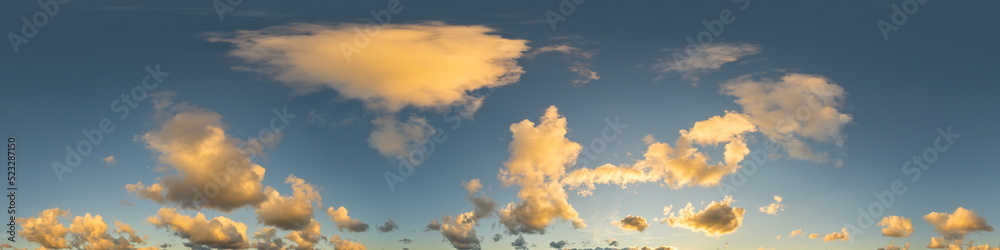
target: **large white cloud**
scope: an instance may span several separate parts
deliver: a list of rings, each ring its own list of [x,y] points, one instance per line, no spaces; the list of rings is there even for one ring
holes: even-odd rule
[[[567,194],[560,181],[569,166],[574,164],[582,148],[578,143],[568,140],[565,136],[568,131],[566,119],[558,114],[558,110],[554,105],[547,109],[537,125],[533,121],[526,120],[510,125],[513,138],[509,146],[510,158],[504,163],[504,167],[500,172],[499,177],[505,186],[516,185],[520,187],[518,194],[521,203],[510,203],[499,211],[500,221],[510,233],[542,233],[556,219],[572,221],[574,228],[581,228],[587,226],[577,212],[567,200]]]
[[[437,22],[418,24],[392,24],[381,26],[375,34],[359,36],[359,30],[366,30],[362,24],[321,25],[301,24],[277,26],[255,31],[241,31],[233,35],[212,35],[208,40],[231,43],[236,46],[231,54],[255,65],[251,70],[266,74],[302,93],[334,88],[342,97],[363,101],[369,109],[378,113],[382,120],[376,124],[376,132],[401,126],[392,116],[407,107],[442,110],[454,105],[479,107],[483,99],[469,94],[473,90],[503,86],[517,81],[524,70],[516,62],[528,48],[526,40],[509,39],[493,34],[496,30],[483,26],[449,25]],[[399,151],[381,147],[416,142],[423,138],[394,137],[402,141],[386,142],[386,137],[372,141],[371,145],[387,156],[403,156]],[[394,121],[397,125],[387,124]]]

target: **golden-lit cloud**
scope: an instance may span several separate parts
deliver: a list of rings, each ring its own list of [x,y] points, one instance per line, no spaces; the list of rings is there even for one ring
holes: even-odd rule
[[[69,248],[70,246],[65,237],[70,231],[57,219],[67,217],[71,214],[69,212],[58,208],[52,208],[39,212],[38,217],[24,218],[17,219],[17,223],[21,225],[22,230],[18,232],[23,238],[47,248]]]
[[[457,215],[453,217],[449,215],[442,216],[441,221],[433,220],[426,226],[427,230],[439,231],[446,240],[456,249],[479,249],[481,241],[478,236],[475,228],[480,220],[491,216],[496,213],[497,203],[490,198],[485,196],[475,196],[474,194],[482,187],[478,179],[463,183],[463,185],[469,192],[468,200],[474,205],[474,210]],[[494,237],[494,241],[499,241],[499,233]]]
[[[327,208],[327,213],[336,226],[340,231],[355,232],[363,232],[368,231],[369,225],[352,218],[348,215],[348,210],[342,206],[336,209],[332,207]]]
[[[884,227],[881,231],[883,236],[894,237],[909,237],[914,231],[911,219],[903,217],[897,216],[889,216],[882,219],[877,225]]]
[[[300,230],[311,224],[314,214],[314,206],[320,206],[321,197],[315,186],[307,183],[302,179],[298,178],[293,175],[289,175],[284,182],[290,184],[294,193],[290,196],[282,196],[273,188],[269,186],[263,191],[267,196],[267,200],[259,204],[255,211],[259,220],[265,224],[288,230]]]
[[[243,248],[248,247],[250,243],[246,235],[247,226],[243,223],[237,222],[222,216],[216,217],[208,220],[204,214],[198,213],[193,217],[184,215],[179,213],[173,208],[160,208],[156,215],[147,218],[147,222],[160,228],[165,228],[173,232],[178,236],[182,238],[187,239],[190,243],[212,247],[221,248]]]
[[[285,243],[281,238],[276,236],[277,234],[277,228],[273,227],[266,227],[258,229],[258,231],[254,233],[253,238],[258,240],[252,244],[252,247],[261,250],[285,250]]]
[[[500,171],[499,177],[505,186],[516,185],[520,187],[518,194],[521,203],[510,203],[499,211],[500,221],[510,233],[542,233],[556,219],[573,222],[573,228],[582,228],[586,225],[577,212],[567,200],[567,194],[560,180],[566,172],[566,168],[574,164],[582,148],[580,144],[569,140],[565,136],[568,131],[566,119],[558,114],[558,110],[554,105],[547,109],[537,125],[528,119],[509,126],[513,138],[509,146],[510,156]]]
[[[145,134],[140,138],[157,154],[157,161],[176,173],[161,178],[154,185],[146,186],[141,182],[127,185],[126,189],[140,197],[152,200],[162,204],[169,203],[188,209],[196,209],[207,208],[228,212],[244,206],[253,206],[267,199],[261,183],[264,177],[265,169],[251,161],[249,155],[238,147],[243,141],[226,134],[220,115],[211,111],[181,104],[173,106],[170,110],[159,114],[168,117],[158,129]],[[278,135],[270,135],[270,138],[277,138]]]
[[[671,54],[664,58],[660,59],[658,63],[653,66],[654,69],[662,73],[676,73],[687,79],[696,81],[700,79],[699,75],[720,69],[722,65],[736,61],[744,57],[760,53],[762,50],[760,46],[745,44],[730,44],[719,43],[715,44],[707,44],[698,46],[697,53],[686,53],[685,51],[671,50],[666,50],[677,52]]]
[[[798,230],[791,231],[788,235],[788,237],[791,237],[804,236],[804,234],[801,229],[796,229]]]
[[[814,239],[819,237],[821,235],[814,233],[810,234],[809,237],[808,235],[809,239]]]
[[[623,230],[628,231],[638,231],[643,232],[649,225],[646,219],[640,216],[629,215],[619,221],[615,221],[611,223],[617,226]]]
[[[320,230],[321,228],[320,223],[312,219],[308,225],[299,230],[293,231],[284,237],[295,244],[289,248],[299,250],[314,250],[320,242],[321,240],[325,239]]]
[[[734,207],[731,206],[733,200],[731,196],[727,196],[721,201],[717,201],[710,202],[702,211],[696,211],[690,202],[676,213],[672,212],[668,213],[670,207],[664,208],[666,218],[660,219],[660,222],[664,222],[673,227],[683,228],[695,232],[703,232],[706,236],[715,237],[734,232],[742,225],[743,217],[745,212],[744,208]]]
[[[697,122],[688,130],[679,130],[680,136],[673,147],[666,143],[659,142],[649,134],[644,140],[648,145],[643,159],[631,165],[617,165],[606,164],[593,169],[578,169],[571,172],[563,179],[563,183],[571,188],[579,189],[578,193],[585,196],[591,194],[598,184],[614,184],[623,187],[633,183],[659,182],[674,189],[690,186],[708,187],[717,185],[725,175],[733,173],[742,167],[738,164],[750,153],[745,141],[745,134],[756,131],[755,126],[748,120],[746,115],[734,112],[726,112],[725,116],[714,116],[706,120]],[[711,158],[693,145],[709,146],[725,143],[723,156],[724,162],[711,163]]]
[[[60,222],[58,218],[66,218],[71,214],[67,211],[54,208],[41,211],[36,217],[16,219],[21,224],[22,230],[18,232],[28,241],[41,245],[43,249],[48,248],[58,249],[63,248],[69,248],[89,250],[114,249],[130,250],[134,249],[145,250],[154,250],[159,248],[153,247],[137,247],[136,244],[144,244],[149,236],[141,236],[129,225],[115,220],[116,230],[112,231],[119,236],[117,238],[112,235],[108,225],[103,219],[101,215],[95,215],[87,214],[73,218],[68,228]],[[68,235],[71,240],[66,240]]]
[[[841,232],[835,232],[825,235],[822,240],[826,242],[835,240],[846,241],[850,240],[850,235],[847,230],[846,228],[842,228]]]
[[[996,246],[984,245],[968,245],[970,246],[966,249],[969,250],[1000,250],[1000,246]]]
[[[786,207],[782,203],[783,198],[781,196],[775,195],[774,195],[773,199],[774,197],[775,202],[770,204],[766,206],[759,207],[760,212],[771,215],[776,215],[779,211],[783,211]]]
[[[105,162],[105,164],[109,166],[112,165],[116,164],[117,162],[116,158],[112,155],[107,157],[106,157],[101,160],[104,162]]]
[[[332,244],[335,250],[366,250],[367,248],[366,246],[358,242],[342,238],[338,235],[334,235],[330,240],[331,246]]]
[[[951,246],[955,246],[961,249],[961,247],[957,245],[949,245],[943,237],[930,237],[930,242],[927,247],[929,248],[938,249],[942,249],[947,247],[951,248]]]
[[[493,34],[495,29],[476,25],[448,25],[437,21],[418,24],[388,24],[380,26],[375,35],[359,37],[357,31],[367,29],[361,24],[317,25],[313,24],[296,24],[271,27],[254,31],[242,31],[228,35],[212,34],[209,41],[232,43],[236,47],[230,54],[254,65],[250,70],[268,75],[299,93],[306,93],[326,89],[334,89],[341,97],[359,100],[379,115],[370,145],[384,155],[401,157],[408,153],[393,147],[419,142],[426,138],[405,129],[393,130],[410,127],[427,128],[418,122],[397,122],[393,116],[404,108],[443,110],[451,106],[480,107],[483,98],[469,94],[474,90],[504,86],[517,81],[524,70],[516,62],[528,48],[526,40],[509,39]],[[473,108],[468,110],[469,114],[476,112]],[[399,136],[374,136],[387,134]]]
[[[828,153],[818,152],[811,149],[802,138],[807,138],[817,142],[832,143],[839,147],[843,145],[844,137],[841,133],[842,127],[853,119],[850,115],[841,113],[838,109],[846,95],[842,87],[824,76],[791,73],[783,76],[778,80],[768,79],[753,79],[752,75],[743,76],[726,82],[722,85],[724,94],[736,97],[736,103],[742,106],[743,112],[749,116],[749,120],[770,140],[783,146],[791,158],[825,161],[829,159]]]
[[[928,223],[934,226],[934,230],[942,236],[946,240],[963,240],[966,235],[973,232],[982,231],[992,232],[994,230],[992,226],[988,225],[986,219],[980,216],[974,211],[966,209],[962,207],[958,207],[952,214],[947,213],[931,212],[923,217]]]
[[[878,250],[908,250],[910,247],[910,243],[905,243],[904,245],[900,246],[896,246],[895,243],[890,243],[889,245],[883,248],[878,248]]]
[[[471,195],[479,191],[483,186],[480,181],[479,179],[473,179],[469,181],[462,184],[467,190],[470,195]]]

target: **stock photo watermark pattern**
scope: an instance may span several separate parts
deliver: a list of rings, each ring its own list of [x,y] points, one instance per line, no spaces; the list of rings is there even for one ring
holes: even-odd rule
[[[36,0],[4,3],[9,55],[4,65],[0,129],[7,139],[6,217],[1,249],[337,249],[558,249],[562,250],[679,249],[1000,249],[995,225],[1000,219],[996,180],[1000,175],[990,155],[1000,137],[989,121],[1000,79],[991,55],[1000,53],[993,15],[1000,2],[903,0],[831,2],[725,0],[711,1],[433,1],[389,0],[296,2],[225,0],[182,2]]]

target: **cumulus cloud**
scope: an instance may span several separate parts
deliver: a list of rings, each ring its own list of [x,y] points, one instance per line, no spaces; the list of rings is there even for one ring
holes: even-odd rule
[[[425,227],[429,230],[440,231],[443,237],[451,243],[454,248],[459,249],[479,249],[481,242],[478,236],[475,228],[480,220],[491,216],[496,213],[497,203],[488,197],[484,196],[475,196],[470,192],[468,199],[475,206],[474,210],[460,214],[454,217],[449,215],[442,216],[441,221],[433,220]],[[473,183],[479,183],[475,180],[463,184],[467,190],[478,190],[478,188],[471,188]],[[495,243],[503,237],[498,234],[493,237]]]
[[[311,220],[309,224],[299,230],[290,232],[285,238],[294,243],[294,245],[291,245],[291,249],[302,250],[314,250],[321,240],[326,239],[320,232],[321,227],[318,221]]]
[[[469,181],[462,184],[466,188],[470,195],[471,195],[479,191],[483,186],[480,181],[479,179],[473,179]]]
[[[742,225],[745,209],[731,206],[733,200],[731,196],[727,196],[721,201],[714,201],[710,203],[702,210],[696,212],[692,204],[688,203],[686,207],[682,208],[678,212],[666,214],[669,217],[659,220],[666,223],[672,227],[677,227],[687,229],[694,232],[702,232],[708,236],[715,237],[734,232]],[[670,210],[665,208],[665,212]]]
[[[269,186],[263,192],[268,196],[267,200],[259,204],[256,210],[258,220],[267,225],[275,226],[282,229],[289,230],[300,230],[310,225],[314,214],[314,206],[320,206],[321,197],[315,186],[307,183],[302,179],[298,178],[293,175],[289,175],[284,182],[290,184],[294,193],[290,196],[281,196],[276,190]]]
[[[567,60],[571,62],[570,70],[578,75],[578,78],[572,80],[571,82],[576,85],[581,85],[591,81],[600,79],[600,76],[592,69],[593,67],[590,62],[597,53],[596,51],[589,51],[568,45],[563,44],[561,45],[553,45],[541,47],[532,50],[526,54],[526,57],[530,58],[539,54],[552,52],[566,54]]]
[[[788,235],[788,237],[792,237],[803,236],[804,234],[801,229],[796,229],[798,230],[791,231]]]
[[[910,246],[910,243],[906,243],[902,246],[896,246],[895,243],[890,243],[889,245],[883,248],[878,248],[878,250],[908,250]]]
[[[658,63],[653,66],[654,69],[662,73],[675,73],[680,74],[683,78],[695,81],[700,79],[699,75],[715,71],[721,68],[722,65],[737,61],[744,57],[760,53],[762,50],[760,46],[745,44],[721,44],[700,45],[697,51],[696,49],[685,56],[679,49],[666,50],[674,52],[670,57],[660,59]]]
[[[104,161],[108,166],[116,164],[117,162],[116,158],[112,155],[107,157],[106,157],[102,159],[103,163]]]
[[[505,186],[516,185],[520,187],[518,194],[521,203],[510,203],[499,211],[500,221],[510,233],[544,233],[546,228],[556,219],[572,221],[574,228],[582,228],[586,225],[577,212],[567,200],[567,194],[559,179],[565,174],[566,168],[574,164],[582,148],[579,144],[566,138],[566,119],[558,114],[558,110],[554,105],[547,109],[537,125],[528,119],[509,126],[513,138],[509,146],[510,157],[500,172],[499,177]]]
[[[390,232],[399,228],[397,224],[391,219],[389,219],[382,225],[377,226],[377,230],[382,233],[385,233]]]
[[[267,227],[259,229],[254,233],[253,238],[257,240],[251,246],[259,250],[284,250],[285,246],[284,242],[281,238],[276,236],[277,234],[277,228],[273,227]]]
[[[814,239],[819,237],[821,235],[814,233],[810,234],[809,237],[808,235],[809,239]]]
[[[827,153],[813,151],[802,138],[806,138],[817,142],[832,143],[838,147],[842,146],[845,139],[841,132],[844,125],[852,120],[851,115],[841,113],[839,109],[847,93],[841,87],[826,77],[817,75],[797,74],[785,74],[779,80],[767,79],[755,79],[750,75],[740,77],[724,83],[722,93],[736,97],[736,103],[742,106],[749,119],[768,139],[781,145],[792,158],[820,161],[826,161],[830,158]]]
[[[66,248],[70,247],[65,237],[70,231],[58,220],[69,216],[70,212],[56,208],[42,210],[38,215],[38,217],[24,218],[17,219],[18,224],[21,224],[22,231],[18,231],[23,238],[47,248]]]
[[[368,231],[369,225],[352,218],[348,215],[348,210],[342,206],[334,210],[333,206],[327,209],[327,213],[331,218],[331,219],[340,231],[355,232],[363,232]]]
[[[646,228],[649,226],[646,219],[640,216],[629,215],[619,221],[612,222],[612,224],[617,226],[622,229],[628,231],[638,231],[642,232]]]
[[[526,40],[509,39],[493,34],[496,30],[483,26],[449,25],[437,22],[419,24],[392,24],[380,26],[375,38],[365,40],[363,47],[349,42],[355,41],[357,29],[366,29],[362,24],[321,25],[309,24],[295,24],[271,27],[254,31],[240,31],[234,34],[214,34],[209,36],[210,41],[231,43],[236,46],[231,54],[254,65],[250,70],[271,76],[299,93],[306,93],[326,89],[334,89],[341,97],[359,100],[383,118],[393,116],[406,107],[442,110],[451,106],[479,106],[482,98],[469,95],[473,90],[503,86],[517,81],[524,70],[516,62],[528,48]],[[380,152],[389,156],[400,156],[398,151],[381,148],[382,143],[370,143]],[[397,141],[387,145],[407,144],[415,141]],[[376,130],[395,127],[376,124]],[[398,139],[411,139],[414,137],[398,137]]]
[[[528,243],[524,240],[523,235],[521,235],[511,243],[511,246],[518,250],[525,250],[529,249],[528,247]]]
[[[783,198],[777,195],[774,195],[774,198],[775,202],[770,204],[766,206],[759,207],[760,212],[765,213],[771,215],[776,215],[779,211],[783,211],[786,207],[781,203],[783,199]]]
[[[247,226],[243,223],[237,222],[222,216],[216,217],[208,220],[204,214],[198,213],[193,217],[182,215],[172,208],[160,208],[156,215],[147,218],[147,222],[159,228],[165,228],[173,232],[178,236],[183,238],[189,240],[189,243],[219,248],[244,248],[249,246],[249,241],[246,235]]]
[[[927,222],[933,226],[935,231],[942,236],[944,240],[953,240],[962,241],[966,235],[973,232],[984,231],[992,232],[994,230],[992,226],[988,225],[986,219],[980,216],[974,211],[966,209],[962,207],[958,207],[952,214],[947,213],[931,212],[923,217]]]
[[[366,246],[358,242],[342,238],[338,235],[334,235],[330,240],[330,242],[333,246],[335,250],[366,250],[367,248]]]
[[[565,240],[561,240],[557,242],[556,241],[550,242],[549,245],[551,248],[560,249],[561,249],[568,244]]]
[[[157,155],[157,161],[176,173],[161,178],[149,187],[140,183],[126,185],[126,189],[140,197],[152,200],[162,204],[169,203],[188,209],[196,209],[207,208],[227,212],[246,206],[256,205],[267,199],[261,183],[266,169],[250,161],[250,156],[238,147],[242,141],[225,133],[221,115],[207,110],[180,104],[156,114],[169,117],[158,129],[144,134],[141,138]]]
[[[889,216],[884,218],[876,225],[884,227],[881,231],[883,236],[894,237],[909,237],[914,231],[911,219],[903,217],[897,216]]]
[[[835,232],[825,235],[822,240],[826,242],[831,241],[838,240],[843,241],[847,241],[851,238],[846,228],[842,228],[841,232]]]
[[[734,112],[726,112],[725,116],[714,116],[706,120],[697,122],[689,130],[679,130],[680,135],[674,146],[658,141],[650,135],[643,139],[648,145],[643,159],[631,165],[617,165],[606,164],[593,169],[584,168],[571,171],[563,181],[569,187],[579,189],[578,193],[585,196],[591,194],[596,184],[614,184],[623,187],[633,183],[658,182],[674,189],[690,186],[708,187],[717,185],[725,175],[733,173],[741,168],[739,164],[750,152],[745,140],[745,133],[757,131],[746,115]],[[721,144],[725,143],[723,155],[724,161],[712,163],[710,157],[698,149],[695,145],[709,146]]]
[[[994,246],[986,245],[972,245],[970,244],[967,249],[970,250],[1000,250],[1000,246],[992,247]]]
[[[90,250],[105,249],[140,249],[145,250],[158,249],[154,247],[137,247],[136,244],[144,244],[149,237],[138,235],[130,225],[115,220],[116,229],[112,232],[119,236],[115,238],[101,215],[92,215],[88,213],[81,217],[79,216],[73,218],[68,228],[59,221],[60,218],[68,218],[70,212],[56,208],[52,208],[41,211],[37,217],[21,218],[15,220],[20,224],[22,229],[18,233],[29,242],[38,244],[45,248],[69,248]],[[66,240],[69,235],[71,240]],[[10,244],[5,247],[10,248]]]

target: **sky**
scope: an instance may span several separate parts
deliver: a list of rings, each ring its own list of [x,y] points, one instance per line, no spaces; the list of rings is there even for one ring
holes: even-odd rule
[[[996,1],[581,1],[253,1],[46,0],[3,2],[0,26],[7,38],[0,51],[2,133],[8,138],[8,208],[1,249],[962,249],[1000,249],[998,168],[993,158],[1000,137],[991,121],[1000,105],[994,97],[998,90]]]

